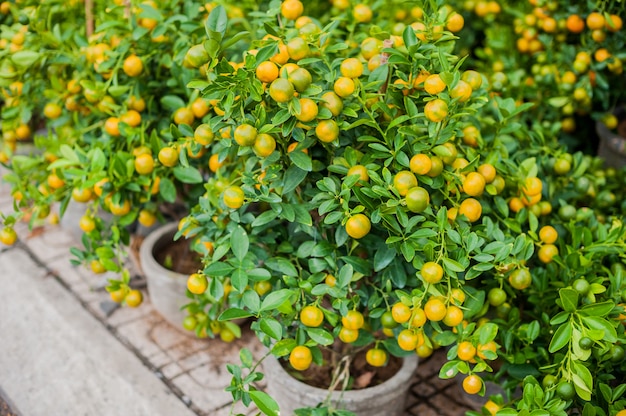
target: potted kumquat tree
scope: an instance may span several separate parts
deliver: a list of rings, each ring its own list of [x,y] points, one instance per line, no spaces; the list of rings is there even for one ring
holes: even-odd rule
[[[227,365],[233,381],[227,390],[246,406],[254,403],[263,414],[335,415],[403,414],[403,402],[419,357],[426,360],[438,347],[447,349],[439,377],[458,378],[465,393],[482,398],[488,381],[503,386],[505,393],[478,402],[480,414],[623,415],[625,405],[626,246],[624,172],[603,165],[603,160],[568,149],[557,140],[572,114],[588,112],[598,117],[610,108],[595,105],[619,93],[604,87],[620,73],[621,17],[612,4],[602,6],[603,27],[592,9],[539,0],[508,5],[494,1],[426,2],[333,0],[329,3],[292,0],[199,3],[191,0],[116,2],[83,13],[85,5],[55,1],[2,6],[0,85],[3,90],[3,145],[0,161],[12,171],[5,177],[13,185],[16,213],[3,216],[2,243],[15,243],[14,223],[21,218],[44,219],[55,202],[63,214],[70,199],[82,204],[83,249],[74,249],[75,263],[121,274],[109,286],[112,298],[133,307],[141,303],[141,292],[132,288],[124,262],[134,222],[149,227],[159,220],[180,220],[168,230],[200,258],[179,282],[164,289],[179,298],[175,319],[198,336],[232,341],[241,334],[237,320],[246,319],[268,352],[263,358],[241,350],[241,363]],[[563,63],[589,45],[588,38],[603,45],[609,54],[567,70]],[[41,126],[48,133],[34,136],[35,154],[20,154],[20,142]],[[63,7],[74,8],[74,21],[61,18]],[[582,31],[570,15],[586,17]],[[108,225],[98,214],[104,210],[113,216]],[[257,386],[266,373],[267,391]],[[386,403],[377,395],[391,392]]]
[[[478,72],[463,69],[463,60],[454,55],[454,34],[464,22],[451,7],[384,10],[379,25],[372,24],[372,7],[337,2],[329,15],[303,15],[307,7],[294,0],[271,4],[256,17],[255,41],[237,48],[222,47],[225,12],[215,9],[207,23],[208,74],[189,85],[219,103],[219,112],[208,124],[222,135],[212,149],[222,164],[188,219],[195,233],[209,239],[215,250],[205,257],[204,291],[196,299],[215,327],[232,318],[253,317],[256,334],[295,376],[306,381],[325,371],[331,390],[360,387],[354,364],[364,357],[370,371],[393,362],[393,356],[429,356],[435,347],[448,346],[448,362],[442,369],[442,378],[463,374],[463,389],[470,394],[484,394],[484,378],[498,357],[506,361],[497,368],[514,384],[540,370],[518,357],[526,338],[512,329],[521,322],[532,329],[531,342],[537,339],[537,309],[521,311],[543,286],[552,287],[551,311],[570,290],[556,291],[569,280],[551,270],[562,249],[554,236],[574,235],[577,199],[552,187],[570,171],[561,165],[575,166],[577,176],[583,175],[591,162],[579,154],[573,157],[550,139],[549,132],[530,132],[520,116],[533,105],[487,94],[490,86]],[[234,398],[256,403],[267,415],[277,412],[276,402],[252,385],[260,376],[250,355],[242,352],[242,366],[254,374],[248,377],[241,367],[231,366]],[[571,365],[554,372],[584,400],[593,378],[578,379]],[[595,221],[593,227],[601,227],[599,246],[624,247],[624,229],[619,223],[609,230]],[[589,329],[617,310],[609,299],[604,307],[593,311]],[[211,309],[212,300],[226,295],[232,308],[221,314]],[[342,408],[341,400],[331,394],[317,401],[331,408]],[[559,230],[547,225],[556,215],[555,201],[563,205],[558,211]],[[564,346],[546,333],[551,353]],[[533,282],[549,273],[555,284]],[[293,412],[294,406],[280,398],[280,406]],[[587,208],[580,221],[595,218]],[[604,261],[592,254],[587,265]],[[538,161],[547,156],[551,164],[546,167]],[[602,293],[597,285],[588,298]],[[528,378],[528,395],[535,391]],[[566,244],[580,244],[577,236]],[[501,398],[489,405],[503,406]],[[382,23],[399,21],[389,28]]]

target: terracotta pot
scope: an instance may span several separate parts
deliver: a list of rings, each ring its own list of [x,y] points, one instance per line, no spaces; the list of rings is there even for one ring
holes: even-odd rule
[[[351,411],[358,416],[403,416],[405,412],[405,402],[410,386],[410,381],[416,369],[418,362],[417,356],[410,356],[403,359],[403,363],[399,371],[392,378],[379,385],[359,390],[343,391],[335,391],[331,393],[331,402],[339,409]],[[294,415],[296,409],[304,407],[314,407],[325,400],[329,394],[328,390],[310,386],[291,377],[274,356],[270,355],[263,362],[263,367],[267,382],[267,391],[278,403],[280,407],[280,413],[284,415]]]
[[[155,253],[172,242],[177,230],[177,223],[170,223],[158,228],[147,236],[142,243],[139,252],[139,257],[141,268],[146,279],[147,287],[151,302],[156,310],[171,324],[188,335],[194,334],[183,329],[182,323],[187,313],[180,309],[191,301],[186,297],[188,275],[175,272],[165,268],[155,260]]]
[[[623,133],[617,134],[608,129],[606,125],[601,121],[596,121],[596,131],[600,140],[598,151],[598,155],[604,159],[607,166],[616,168],[620,168],[626,165],[626,137]],[[626,129],[626,121],[626,107],[622,106],[616,108],[613,113],[618,118],[620,125],[618,128],[620,132]]]

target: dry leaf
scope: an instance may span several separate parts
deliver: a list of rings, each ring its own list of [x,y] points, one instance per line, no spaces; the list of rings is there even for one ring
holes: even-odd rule
[[[368,386],[371,382],[373,378],[375,373],[371,371],[367,371],[369,372],[365,372],[359,376],[355,379],[354,388],[364,388]]]

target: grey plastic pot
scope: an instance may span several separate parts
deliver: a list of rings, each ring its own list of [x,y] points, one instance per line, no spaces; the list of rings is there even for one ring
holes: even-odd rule
[[[405,412],[405,403],[410,385],[410,381],[417,367],[418,361],[417,356],[410,356],[403,359],[403,363],[399,371],[391,378],[382,384],[364,389],[347,391],[335,391],[331,393],[331,401],[337,409],[353,411],[358,416],[403,416]],[[267,393],[278,402],[281,415],[294,415],[296,409],[306,407],[314,407],[325,400],[329,394],[328,390],[310,386],[290,376],[274,356],[270,355],[263,362],[263,367],[267,382]]]
[[[188,335],[194,335],[190,332],[183,329],[182,323],[187,313],[180,309],[190,301],[186,296],[187,286],[187,275],[171,271],[158,263],[155,258],[155,253],[162,248],[172,242],[177,230],[177,223],[170,223],[156,229],[147,236],[142,243],[139,252],[139,257],[141,268],[146,279],[148,293],[153,307],[171,324]]]
[[[598,151],[598,155],[604,159],[607,166],[619,169],[620,168],[626,165],[626,137],[612,132],[602,121],[596,121],[596,131],[600,140]],[[616,108],[613,113],[620,119],[626,118],[626,107],[622,106]]]

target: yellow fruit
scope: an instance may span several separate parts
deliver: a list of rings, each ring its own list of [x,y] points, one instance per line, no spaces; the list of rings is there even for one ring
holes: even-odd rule
[[[123,70],[128,76],[133,77],[140,75],[143,70],[143,62],[138,56],[134,55],[129,55],[124,61],[123,66]]]
[[[238,186],[230,186],[224,190],[223,194],[223,198],[224,204],[228,207],[233,209],[237,209],[243,206],[244,200],[245,195],[243,190]]]
[[[289,357],[289,361],[293,368],[299,371],[303,371],[309,368],[312,362],[312,353],[308,347],[299,345],[294,348],[291,352]]]
[[[347,234],[351,237],[357,239],[363,238],[370,232],[371,228],[371,223],[369,218],[362,213],[358,213],[349,218],[345,225]]]

